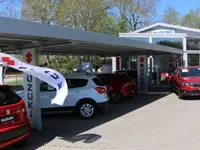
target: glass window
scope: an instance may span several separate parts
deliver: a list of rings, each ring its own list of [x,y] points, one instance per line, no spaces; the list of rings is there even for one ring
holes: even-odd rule
[[[94,83],[98,86],[104,86],[103,82],[97,77],[96,77],[94,78],[93,79]]]
[[[53,87],[45,82],[42,82],[40,85],[40,91],[56,91],[56,88]]]
[[[13,91],[12,90],[10,87],[6,86],[1,86],[0,89],[0,106],[8,105],[17,103],[18,102],[22,99]]]
[[[124,82],[124,83],[127,82],[131,81],[131,78],[125,73],[117,73],[119,74],[115,74],[113,77],[113,80],[118,80]]]
[[[47,83],[43,82],[40,84],[40,91],[47,91]]]
[[[187,40],[187,49],[190,50],[200,50],[200,40]]]
[[[109,73],[108,74],[104,73],[105,74],[97,74],[97,77],[102,81],[104,85],[108,85],[110,83],[110,79],[111,80],[113,75]]]
[[[152,43],[162,45],[176,48],[183,49],[183,42],[182,44],[183,40],[182,38],[159,38],[155,37],[153,38],[152,39]]]
[[[123,38],[127,38],[138,41],[145,42],[149,43],[149,37],[125,37]]]
[[[86,86],[88,82],[88,80],[84,79],[66,79],[68,86],[69,90],[71,88],[77,88]]]
[[[181,72],[181,76],[184,77],[189,77],[196,76],[200,76],[200,68],[189,68],[187,69],[182,69]]]
[[[188,65],[191,66],[199,66],[199,54],[188,54]]]

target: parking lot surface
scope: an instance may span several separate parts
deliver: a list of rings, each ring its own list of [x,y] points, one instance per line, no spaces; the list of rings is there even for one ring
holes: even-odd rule
[[[34,132],[22,149],[25,150],[100,150],[200,150],[200,100],[196,99],[183,100],[179,100],[175,94],[168,94],[164,93],[159,94],[140,95],[131,100],[127,100],[119,104],[112,104],[105,110],[97,115],[95,118],[88,120],[81,119],[70,113],[53,114],[43,115],[43,131],[39,132]]]

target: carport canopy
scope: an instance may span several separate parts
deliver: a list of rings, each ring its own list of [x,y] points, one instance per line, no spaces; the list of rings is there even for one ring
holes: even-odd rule
[[[0,17],[0,48],[2,52],[13,54],[21,54],[23,49],[27,49],[34,48],[40,51],[40,54],[46,54],[44,53],[53,54],[64,54],[91,55],[114,56],[120,56],[142,55],[154,55],[177,54],[182,54],[183,50],[155,44],[151,44],[143,42],[131,40],[131,39],[120,38],[120,37],[85,31],[64,27],[51,25],[32,22],[25,21],[21,20],[4,18]]]
[[[92,32],[88,32],[70,28],[58,26],[37,23],[13,19],[4,18],[0,18],[0,46],[1,52],[12,54],[23,54],[27,59],[30,52],[32,58],[29,63],[33,65],[38,65],[38,54],[56,54],[85,55],[116,56],[125,56],[144,55],[143,59],[147,60],[145,55],[154,55],[177,54],[182,54],[184,50],[159,45],[136,41],[130,39],[96,33]],[[42,128],[41,114],[40,103],[40,88],[39,81],[35,78],[31,78],[33,77],[25,73],[24,78],[24,98],[27,108],[27,113],[33,129],[41,130]],[[141,83],[145,83],[141,87],[146,89],[147,85],[147,76],[146,78],[147,65],[144,66],[144,61],[141,61],[143,64],[141,65],[142,69],[140,68],[138,72],[143,76]]]

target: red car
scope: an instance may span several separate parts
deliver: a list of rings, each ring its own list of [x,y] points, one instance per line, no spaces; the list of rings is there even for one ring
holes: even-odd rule
[[[177,92],[179,98],[182,99],[187,96],[200,96],[200,66],[194,66],[190,67],[185,67],[187,68],[180,67],[176,69],[173,76],[172,77],[171,85],[172,89],[172,91]]]
[[[25,104],[23,100],[12,90],[10,86],[6,86],[2,85],[0,87],[0,149],[10,146],[14,144],[18,144],[24,142],[26,138],[30,135],[31,131],[31,129],[29,121],[27,116]]]
[[[119,74],[111,73],[104,73],[100,74],[96,74],[107,87],[107,92],[110,98],[111,102],[118,103],[119,103],[122,97],[131,97],[135,95],[136,93],[136,85],[127,74],[123,73],[117,73]]]

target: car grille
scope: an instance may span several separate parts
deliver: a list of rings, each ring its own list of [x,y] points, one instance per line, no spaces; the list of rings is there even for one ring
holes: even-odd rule
[[[195,95],[199,95],[200,93],[200,91],[192,91],[191,94]]]
[[[195,87],[200,87],[200,83],[192,83],[192,86]]]
[[[2,143],[9,140],[13,139],[26,134],[26,132],[27,134],[29,129],[28,125],[26,125],[12,130],[10,130],[6,132],[0,133],[0,143]]]

